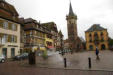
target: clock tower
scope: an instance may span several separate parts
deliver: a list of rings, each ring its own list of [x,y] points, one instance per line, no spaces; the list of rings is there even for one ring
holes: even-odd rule
[[[78,37],[77,30],[77,16],[78,15],[74,14],[71,3],[70,1],[69,13],[66,17],[67,23],[68,37],[70,47],[73,51],[74,48],[74,51],[77,47],[77,41]]]

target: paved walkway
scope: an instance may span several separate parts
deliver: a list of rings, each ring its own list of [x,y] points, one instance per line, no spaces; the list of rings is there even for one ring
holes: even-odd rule
[[[67,54],[62,57],[61,55],[57,54],[54,55],[49,57],[48,60],[44,60],[41,58],[37,57],[37,66],[44,67],[59,68],[64,68],[64,64],[63,59],[65,56],[67,59],[67,68],[70,69],[78,69],[89,70],[88,65],[88,57],[91,57],[92,67],[91,69],[94,70],[106,70],[113,71],[113,51],[109,51],[105,50],[107,51],[100,51],[100,55],[99,53],[100,60],[96,60],[96,56],[94,51],[83,52],[81,53]]]
[[[27,64],[28,62],[28,60],[22,61],[9,61],[4,63],[0,63],[0,75],[113,75],[113,52],[111,51],[101,51],[99,57],[100,55],[100,60],[96,60],[95,52],[93,51],[88,51],[90,52],[75,53],[71,55],[71,54],[64,55],[63,57],[57,53],[51,56],[46,60],[44,60],[40,57],[35,58],[37,59],[37,64],[35,66],[31,66]],[[92,67],[90,70],[88,67],[88,57],[91,57],[92,59]],[[66,57],[67,59],[67,65],[68,65],[66,69],[64,67],[63,62],[63,58]]]
[[[72,55],[66,55],[65,58],[66,56],[68,63],[69,61],[68,66],[69,68],[84,69],[88,69],[88,57],[91,57],[92,66],[92,70],[112,70],[113,72],[113,51],[100,51],[99,58],[100,56],[100,60],[96,60],[96,56],[94,51],[88,51],[90,52],[76,53]]]
[[[14,62],[8,62],[0,64],[0,75],[113,75],[113,71],[103,71],[89,70],[83,70],[71,69],[57,68],[41,68],[34,66],[23,66],[19,64],[23,62],[24,61],[14,61],[16,62],[12,61]]]

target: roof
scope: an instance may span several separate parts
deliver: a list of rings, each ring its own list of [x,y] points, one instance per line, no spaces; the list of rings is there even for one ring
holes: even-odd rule
[[[101,27],[100,24],[93,24],[86,32],[99,31],[105,30],[105,28]]]
[[[46,23],[42,23],[41,25],[46,27],[47,28],[52,30],[58,32],[56,24],[53,22],[48,22]]]
[[[2,17],[14,20],[13,18],[13,17],[17,18],[15,20],[17,20],[18,15],[19,17],[19,15],[14,6],[8,3],[4,0],[0,0],[0,13],[1,11],[0,16]]]

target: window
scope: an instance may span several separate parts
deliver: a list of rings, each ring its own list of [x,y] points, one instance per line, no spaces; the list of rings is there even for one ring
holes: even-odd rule
[[[48,34],[47,37],[48,38],[50,38],[51,40],[52,36]]]
[[[12,24],[12,30],[16,30],[16,25],[14,24]]]
[[[15,38],[13,34],[11,37],[11,42],[15,42]]]
[[[102,37],[101,40],[101,42],[104,42],[104,37]]]
[[[94,34],[94,39],[97,40],[98,40],[98,35],[96,31]]]
[[[92,36],[90,32],[89,37],[91,37]]]
[[[33,34],[32,29],[30,32],[30,36],[34,35]]]
[[[3,28],[6,29],[8,29],[8,22],[4,22],[3,24]]]
[[[89,42],[92,42],[92,39],[90,39]]]
[[[103,32],[101,32],[101,36],[103,36]]]
[[[8,37],[5,33],[2,38],[2,43],[6,43],[8,39]]]

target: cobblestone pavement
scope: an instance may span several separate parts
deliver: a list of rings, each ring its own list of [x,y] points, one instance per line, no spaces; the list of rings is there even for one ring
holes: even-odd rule
[[[95,52],[93,51],[84,52],[80,53],[75,53],[71,55],[70,54],[63,56],[67,58],[68,64],[68,68],[81,69],[89,69],[88,66],[88,57],[91,57],[92,67],[91,69],[94,70],[109,70],[113,71],[113,51],[109,51],[105,50],[107,51],[100,51],[99,58],[100,56],[100,60],[97,60],[96,57]]]
[[[100,55],[100,60],[96,60],[95,52],[93,51],[89,51],[87,52],[77,53],[64,55],[63,57],[57,53],[51,56],[46,60],[45,60],[40,57],[35,58],[37,59],[36,63],[38,63],[34,66],[32,66],[28,65],[28,60],[22,61],[8,61],[4,63],[0,63],[0,75],[113,75],[113,52],[111,51],[100,51],[99,57]],[[88,69],[88,57],[91,57],[92,61],[92,68],[90,69]],[[63,62],[63,58],[66,57],[67,59],[67,65],[68,65],[66,69],[64,67]]]
[[[78,53],[70,54],[69,53],[65,55],[62,57],[61,55],[57,54],[54,55],[48,58],[48,60],[43,60],[43,59],[38,57],[37,60],[37,66],[46,67],[59,68],[63,68],[64,66],[63,58],[67,58],[67,68],[72,69],[82,69],[89,70],[88,65],[88,57],[92,58],[91,59],[92,64],[92,68],[90,69],[95,70],[108,70],[113,71],[113,51],[109,51],[108,50],[104,51],[100,51],[99,58],[100,56],[100,60],[96,60],[96,56],[94,51],[90,51]]]

